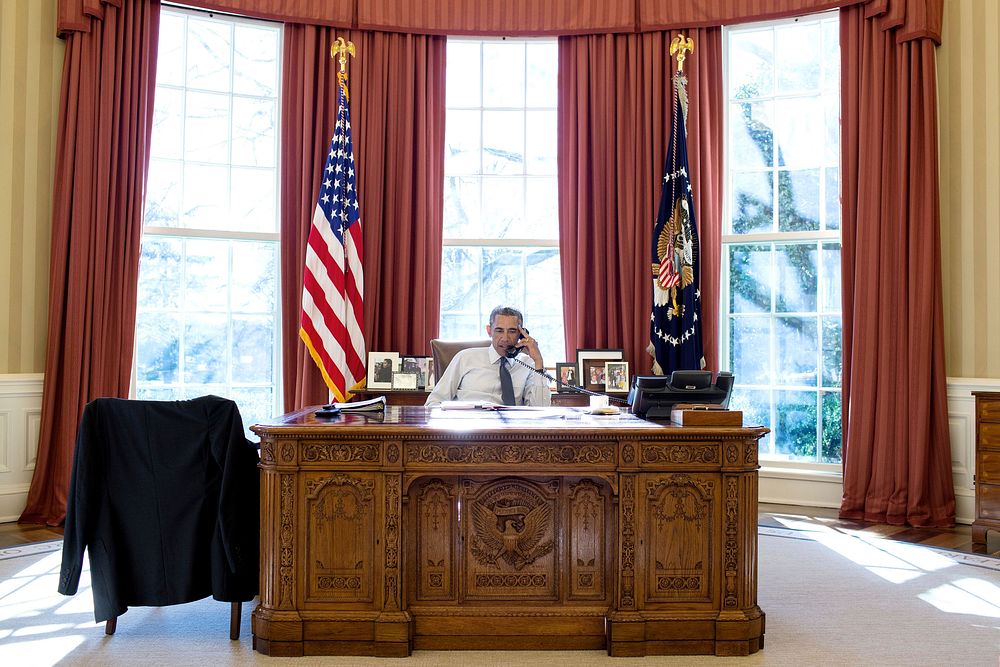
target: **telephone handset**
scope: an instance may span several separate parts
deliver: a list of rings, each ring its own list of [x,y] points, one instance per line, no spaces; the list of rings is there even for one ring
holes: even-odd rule
[[[518,355],[522,348],[515,344],[507,347],[505,357],[513,359]],[[523,333],[519,334],[518,341],[516,342],[520,343],[524,338],[525,334],[531,334],[526,328],[522,327]]]

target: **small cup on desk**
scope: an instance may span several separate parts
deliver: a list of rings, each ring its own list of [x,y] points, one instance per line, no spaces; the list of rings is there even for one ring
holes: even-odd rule
[[[589,406],[591,409],[598,408],[609,407],[609,398],[606,396],[589,396]]]

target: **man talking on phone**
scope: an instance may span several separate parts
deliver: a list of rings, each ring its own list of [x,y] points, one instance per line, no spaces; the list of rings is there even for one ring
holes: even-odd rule
[[[536,341],[523,326],[523,317],[520,311],[512,307],[498,306],[491,312],[486,331],[492,340],[489,347],[469,348],[459,351],[450,362],[424,405],[433,406],[449,400],[484,402],[506,405],[548,406],[552,402],[547,379],[529,369],[544,369],[544,363]]]

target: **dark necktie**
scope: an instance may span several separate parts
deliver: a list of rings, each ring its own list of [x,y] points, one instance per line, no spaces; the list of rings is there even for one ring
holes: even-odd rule
[[[500,357],[499,375],[503,405],[515,405],[513,384],[511,375],[507,365],[508,362],[506,358]]]

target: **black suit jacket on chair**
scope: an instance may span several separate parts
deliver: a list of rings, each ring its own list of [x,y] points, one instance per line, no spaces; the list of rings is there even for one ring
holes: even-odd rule
[[[89,553],[96,622],[105,621],[125,613],[129,605],[158,606],[190,602],[211,595],[219,600],[231,602],[251,600],[258,590],[259,508],[258,456],[255,447],[245,437],[237,405],[228,399],[209,396],[186,401],[133,401],[100,397],[86,406],[77,439],[67,509],[59,592],[71,596],[77,591],[85,548]]]

